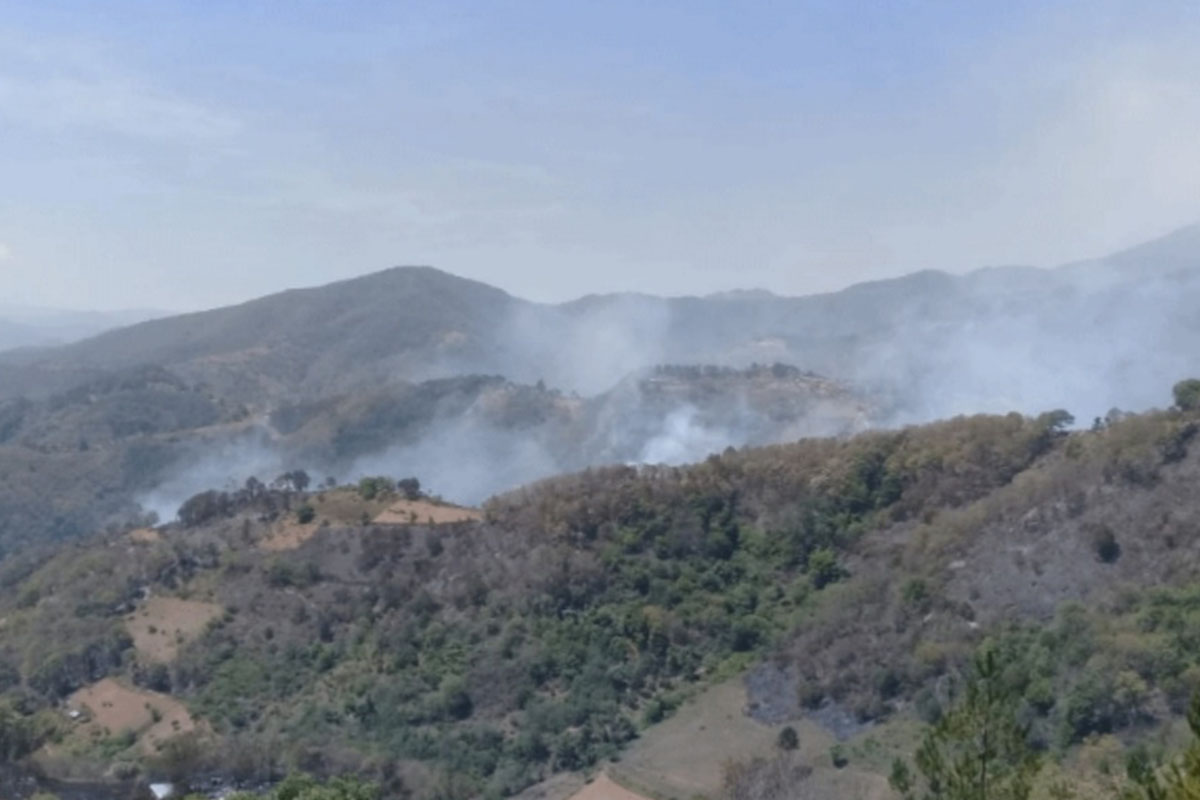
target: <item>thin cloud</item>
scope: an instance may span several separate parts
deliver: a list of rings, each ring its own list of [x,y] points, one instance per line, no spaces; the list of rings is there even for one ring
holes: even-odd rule
[[[0,62],[0,118],[32,129],[58,131],[78,129],[143,139],[188,141],[226,139],[236,134],[241,127],[239,121],[223,112],[132,75],[117,67],[101,51],[64,47],[61,59],[49,58],[47,47],[28,45],[6,48]]]

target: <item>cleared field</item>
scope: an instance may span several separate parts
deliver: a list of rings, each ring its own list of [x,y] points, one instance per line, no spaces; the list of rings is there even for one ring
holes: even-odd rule
[[[669,719],[645,731],[642,737],[607,770],[612,779],[629,790],[657,800],[690,800],[697,797],[715,798],[720,796],[727,765],[760,757],[770,758],[778,754],[777,739],[782,726],[760,724],[745,714],[746,694],[740,678],[718,684],[689,701]],[[799,735],[798,759],[814,771],[797,790],[797,798],[855,798],[859,800],[886,800],[892,796],[885,777],[849,765],[839,770],[831,765],[830,750],[836,739],[814,722],[804,720],[790,723]]]
[[[482,519],[482,513],[476,509],[434,503],[424,500],[400,500],[392,503],[373,520],[377,524],[444,524],[468,521],[477,521]]]
[[[172,737],[195,730],[196,724],[182,703],[168,695],[126,687],[110,677],[78,690],[68,698],[68,707],[85,712],[90,720],[81,727],[83,735],[93,737],[119,734],[125,731],[132,731],[137,734],[140,747],[146,753],[152,752]]]
[[[137,609],[125,619],[125,625],[133,640],[138,654],[149,661],[166,662],[174,660],[181,646],[200,635],[211,620],[221,615],[222,608],[215,604],[163,596],[152,596],[141,603]]]
[[[258,544],[261,549],[272,552],[278,552],[297,549],[316,534],[321,529],[316,521],[305,524],[301,524],[292,517],[276,523],[267,536]]]
[[[602,772],[593,780],[573,795],[570,800],[651,800],[643,795],[638,794],[622,786],[611,779],[607,773]]]

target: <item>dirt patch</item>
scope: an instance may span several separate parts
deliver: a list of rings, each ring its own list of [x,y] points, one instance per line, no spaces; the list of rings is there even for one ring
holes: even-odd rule
[[[651,800],[646,797],[623,787],[610,778],[607,773],[600,773],[597,777],[572,796],[570,800]]]
[[[445,504],[439,504],[424,500],[400,500],[392,503],[373,520],[377,524],[447,524],[459,522],[478,521],[482,519],[482,514],[479,510]]]
[[[151,753],[172,737],[196,730],[196,725],[184,705],[169,695],[126,687],[110,677],[77,691],[68,698],[68,707],[85,713],[89,720],[81,726],[84,735],[96,737],[116,735],[126,731],[137,733],[140,747],[144,752]]]
[[[138,528],[129,532],[128,536],[131,541],[142,544],[150,544],[158,542],[162,540],[161,534],[156,530],[152,528]]]
[[[294,519],[287,519],[277,523],[259,545],[261,549],[271,552],[277,552],[297,549],[320,531],[321,525],[315,521],[303,525]]]
[[[125,624],[139,655],[150,661],[167,662],[174,660],[181,646],[200,635],[210,621],[223,613],[223,609],[216,604],[155,595],[147,599],[130,615],[126,617]]]

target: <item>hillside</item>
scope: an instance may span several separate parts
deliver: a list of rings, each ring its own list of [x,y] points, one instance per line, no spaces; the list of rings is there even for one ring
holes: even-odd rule
[[[781,365],[748,369],[664,368],[632,376],[611,392],[584,399],[540,386],[523,386],[496,376],[462,376],[413,384],[400,382],[352,394],[281,404],[268,416],[256,415],[204,385],[192,385],[162,367],[135,368],[104,374],[74,389],[42,399],[0,401],[0,553],[25,543],[83,535],[105,525],[142,519],[149,510],[168,521],[187,497],[212,486],[239,485],[252,476],[266,480],[301,467],[320,479],[378,474],[421,474],[433,489],[458,501],[479,502],[493,493],[557,473],[599,464],[647,461],[681,463],[733,445],[782,442],[802,434],[842,434],[864,429],[874,410],[845,386]]]
[[[424,475],[437,492],[468,503],[548,475],[605,463],[689,461],[729,447],[843,433],[973,413],[1067,408],[1085,422],[1115,409],[1144,410],[1160,404],[1157,388],[1200,370],[1200,229],[1188,229],[1108,258],[1049,270],[1005,266],[958,276],[925,271],[820,296],[788,298],[750,290],[703,297],[594,296],[555,306],[526,302],[498,289],[426,268],[398,268],[317,288],[288,291],[232,307],[143,322],[64,347],[0,353],[0,552],[18,543],[75,535],[152,511],[167,520],[181,501],[201,488],[297,469],[347,479],[378,473]],[[682,365],[692,373],[654,373],[664,365]]]
[[[786,723],[807,732],[798,771],[830,786],[879,785],[891,757],[913,747],[912,727],[946,701],[945,687],[985,636],[1008,648],[1037,733],[1069,773],[1098,736],[1118,734],[1106,747],[1151,740],[1178,718],[1200,672],[1190,633],[1194,627],[1200,510],[1193,487],[1200,472],[1196,411],[1113,417],[1092,431],[1066,433],[1066,415],[969,417],[895,431],[724,452],[688,467],[611,467],[558,477],[489,501],[479,514],[419,497],[414,486],[367,485],[304,492],[251,484],[233,494],[209,493],[189,502],[178,524],[105,534],[48,556],[11,558],[3,565],[0,650],[12,720],[24,720],[35,762],[55,774],[95,777],[109,771],[193,777],[213,772],[258,779],[296,768],[320,774],[351,770],[418,797],[511,793],[562,771],[587,770],[642,738],[626,776],[667,786],[687,763],[663,767],[658,724],[689,697],[707,704],[707,688],[744,675],[747,713],[773,732]],[[123,723],[88,701],[89,692],[114,696],[113,709],[159,709]],[[839,777],[822,742],[840,742],[854,777]],[[63,710],[82,708],[82,721],[63,718]]]

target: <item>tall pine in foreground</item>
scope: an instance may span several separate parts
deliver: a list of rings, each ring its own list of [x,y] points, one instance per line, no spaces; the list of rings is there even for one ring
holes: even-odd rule
[[[894,762],[890,783],[907,800],[1028,800],[1041,761],[1027,742],[1027,728],[1019,723],[1016,716],[1018,698],[1004,686],[994,650],[986,646],[976,658],[960,699],[925,735],[915,754],[915,773],[902,759]]]
[[[1188,714],[1188,722],[1194,736],[1193,742],[1178,760],[1159,770],[1155,770],[1144,765],[1136,764],[1130,770],[1130,776],[1137,786],[1123,795],[1124,800],[1200,800],[1200,692],[1192,698]]]

